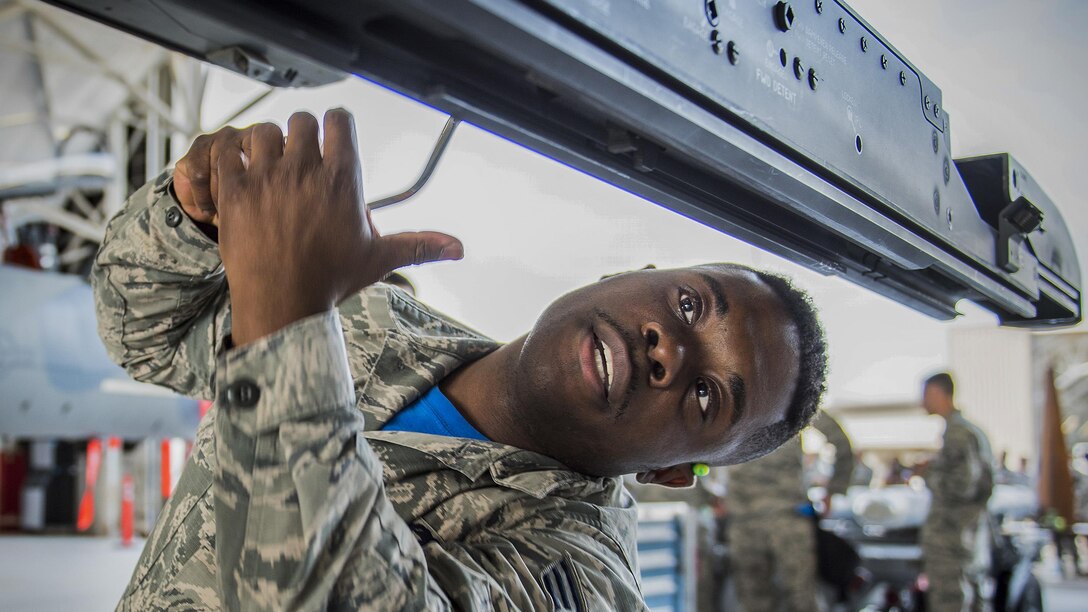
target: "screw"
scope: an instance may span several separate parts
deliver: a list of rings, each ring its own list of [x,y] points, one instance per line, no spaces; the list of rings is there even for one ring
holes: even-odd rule
[[[933,202],[934,212],[939,218],[940,214],[940,196],[939,192],[935,187],[933,194]]]
[[[941,113],[940,109],[938,105],[934,104],[933,107],[933,113],[935,117],[939,118]]]
[[[727,56],[731,64],[736,65],[739,61],[740,53],[739,49],[737,45],[734,41],[730,41],[727,46]]]
[[[810,87],[813,91],[817,90],[820,81],[819,77],[814,69],[810,69],[808,75],[808,79]]]
[[[822,14],[824,6],[822,0],[815,0],[815,9],[818,14]]]
[[[949,208],[946,213],[948,230],[949,229],[950,231],[953,227],[953,212],[951,208]]]
[[[790,2],[780,1],[774,6],[774,15],[776,24],[779,30],[783,32],[787,32],[793,27],[795,19],[795,13]]]
[[[931,106],[931,100],[930,98],[927,94],[924,98],[924,106],[926,110],[929,110]]]
[[[934,153],[937,153],[939,150],[939,138],[938,134],[935,129],[932,133],[932,145]]]
[[[867,52],[868,46],[868,42],[867,38],[863,36],[862,38],[861,36],[860,42],[861,48],[863,52]]]
[[[881,66],[883,69],[887,69],[888,65],[888,60],[886,55],[882,54],[880,60]]]
[[[949,184],[951,174],[950,171],[950,162],[948,157],[945,157],[943,164],[943,176],[945,184]]]
[[[717,27],[720,19],[716,6],[716,0],[705,0],[704,5],[704,12],[709,24],[713,27]]]
[[[715,29],[710,34],[711,47],[714,53],[719,55],[722,53],[723,49],[721,37],[719,31]]]
[[[838,28],[839,26],[840,33],[845,34],[846,28],[846,23],[844,19],[845,18],[839,18],[838,23]]]
[[[904,71],[900,71],[899,76],[899,81],[901,85],[901,86],[905,86],[907,82],[907,77]]]
[[[800,80],[804,78],[805,73],[805,69],[802,62],[799,58],[795,58],[793,63],[794,71],[796,78]]]

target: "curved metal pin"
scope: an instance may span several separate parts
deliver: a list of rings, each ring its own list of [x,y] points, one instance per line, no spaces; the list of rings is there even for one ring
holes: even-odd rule
[[[442,130],[427,162],[422,172],[413,185],[403,192],[382,198],[368,204],[370,210],[375,210],[405,201],[413,196],[422,189],[429,179],[441,158],[460,120],[451,116],[447,121]]]

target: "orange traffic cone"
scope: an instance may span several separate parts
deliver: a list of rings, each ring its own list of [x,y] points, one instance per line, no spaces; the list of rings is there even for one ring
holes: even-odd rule
[[[88,443],[86,452],[85,473],[85,488],[78,511],[77,522],[77,531],[87,531],[93,523],[95,513],[94,492],[102,460],[102,448],[101,441],[97,438],[93,438]]]
[[[132,545],[134,525],[134,483],[131,474],[125,474],[122,479],[121,529],[121,544],[126,547]]]

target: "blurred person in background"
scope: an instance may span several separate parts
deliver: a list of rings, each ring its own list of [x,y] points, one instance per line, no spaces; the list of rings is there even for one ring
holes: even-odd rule
[[[959,612],[970,602],[972,609],[982,609],[977,589],[968,576],[968,566],[972,560],[978,521],[985,509],[993,487],[993,458],[987,436],[976,426],[965,418],[953,403],[954,383],[950,374],[942,372],[932,376],[924,382],[922,403],[927,413],[942,416],[946,423],[940,452],[927,467],[925,474],[926,483],[932,494],[931,508],[922,532],[923,568],[928,580],[928,605],[935,612]]]
[[[1034,486],[1034,480],[1028,469],[1028,458],[1022,456],[1020,459],[1019,467],[1015,474],[1017,484],[1021,484],[1027,486]]]
[[[1000,454],[994,465],[994,484],[1013,484],[1016,479],[1016,473],[1012,470],[1008,468],[1008,450],[1003,450]]]
[[[851,479],[851,485],[858,486],[870,487],[874,476],[874,471],[863,459],[863,454],[859,452],[855,454],[855,467]]]
[[[731,566],[734,572],[738,599],[744,612],[759,612],[780,610],[806,611],[819,609],[817,601],[818,574],[814,512],[804,482],[804,454],[799,434],[769,455],[748,463],[729,468],[729,485],[727,499],[730,515],[728,533],[731,546]],[[846,493],[854,470],[854,454],[849,439],[838,423],[824,411],[812,423],[835,448],[834,468],[828,484],[823,510],[825,516],[830,512],[832,495]]]

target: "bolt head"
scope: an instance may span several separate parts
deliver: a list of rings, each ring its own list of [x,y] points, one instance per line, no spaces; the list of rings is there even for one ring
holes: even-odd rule
[[[727,46],[727,56],[730,63],[734,65],[738,64],[740,56],[740,52],[738,47],[735,41],[730,41]]]
[[[805,68],[800,58],[795,58],[793,65],[795,76],[799,80],[804,78],[805,74]]]
[[[817,90],[820,80],[818,75],[814,69],[810,69],[808,73],[808,80],[810,87],[813,91]]]
[[[796,15],[790,2],[780,1],[774,6],[774,15],[777,27],[784,32],[789,31],[793,26],[795,21]]]
[[[713,27],[717,27],[719,23],[720,19],[714,0],[706,0],[704,3],[704,12],[708,22]]]

